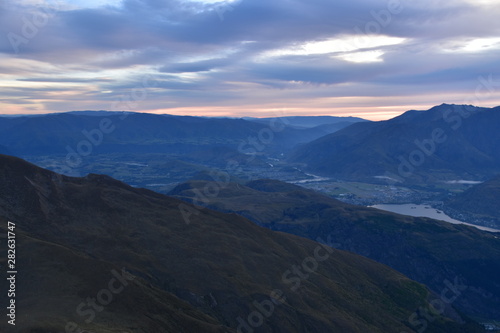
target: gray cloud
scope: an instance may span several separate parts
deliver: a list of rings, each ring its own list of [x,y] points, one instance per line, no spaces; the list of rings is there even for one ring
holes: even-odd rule
[[[468,52],[463,49],[465,43],[474,39],[500,36],[499,6],[484,7],[465,1],[446,2],[401,0],[398,12],[389,13],[391,1],[362,0],[350,1],[312,0],[243,0],[224,5],[175,0],[123,0],[120,6],[91,8],[54,7],[49,11],[40,7],[32,7],[9,0],[0,3],[0,69],[11,81],[31,83],[80,83],[77,88],[70,86],[65,89],[85,91],[85,97],[97,106],[139,87],[144,75],[154,75],[158,84],[150,90],[147,108],[162,108],[162,97],[170,106],[209,106],[226,105],[230,100],[238,105],[253,104],[286,103],[287,99],[365,96],[394,97],[412,95],[461,93],[473,88],[481,74],[500,76],[498,63],[500,48],[494,47]],[[325,53],[263,57],[263,52],[296,46],[303,43],[351,35],[362,32],[355,46],[361,50]],[[64,107],[61,101],[46,102],[50,99],[44,89],[64,89],[59,86],[28,89],[16,86],[0,93],[4,104],[19,91],[44,100],[41,104],[61,111]],[[369,47],[363,40],[367,31],[407,39],[403,44]],[[383,53],[379,62],[350,62],[338,57],[352,52],[377,50]],[[21,38],[17,55],[12,44],[12,34]],[[35,26],[36,33],[25,36],[27,22]],[[81,101],[71,97],[70,103]]]
[[[90,79],[76,78],[50,78],[46,77],[44,78],[20,78],[16,80],[18,81],[35,82],[45,82],[66,83],[77,83],[96,82],[108,82],[111,80],[109,79],[104,79],[94,78]]]

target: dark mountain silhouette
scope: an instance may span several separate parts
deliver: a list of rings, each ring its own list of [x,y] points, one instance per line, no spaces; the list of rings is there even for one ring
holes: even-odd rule
[[[426,111],[408,111],[402,115],[386,121],[356,123],[344,129],[301,146],[292,153],[290,160],[302,164],[311,172],[338,177],[344,179],[374,181],[376,177],[384,176],[393,181],[416,183],[429,183],[445,180],[468,179],[481,179],[488,178],[500,172],[500,107],[492,108],[481,108],[472,106],[443,104]]]
[[[41,169],[18,158],[0,155],[0,225],[5,236],[8,220],[16,224],[18,277],[16,288],[18,319],[15,332],[60,332],[77,329],[95,332],[254,332],[311,332],[415,332],[410,323],[428,325],[427,332],[482,332],[475,323],[461,321],[458,313],[448,306],[427,321],[414,311],[428,309],[432,296],[426,288],[388,267],[354,254],[330,248],[300,237],[276,232],[260,227],[240,216],[196,208],[181,201],[146,190],[133,188],[109,177],[91,174],[84,178],[72,178]],[[6,293],[2,293],[2,304],[6,304]],[[3,319],[2,332],[7,332]],[[188,211],[189,219],[182,218]]]
[[[240,119],[195,117],[163,115],[123,112],[125,113],[99,111],[94,113],[86,111],[16,118],[0,117],[0,143],[5,146],[16,156],[63,154],[76,151],[85,156],[88,151],[100,153],[168,153],[183,154],[204,149],[224,146],[229,147],[236,151],[241,144],[241,152],[260,151],[264,145],[267,153],[281,153],[290,149],[300,143],[305,143],[342,128],[345,125],[334,125],[313,129],[308,128],[300,129],[289,126],[281,119],[267,119],[257,122]],[[248,140],[252,137],[256,142]],[[245,144],[245,140],[252,143]]]
[[[281,231],[328,243],[337,248],[354,252],[383,263],[426,285],[438,294],[445,288],[444,281],[464,280],[468,286],[453,303],[462,311],[473,316],[500,319],[500,284],[498,278],[500,271],[500,233],[483,232],[476,228],[429,219],[405,216],[364,207],[347,204],[310,190],[294,185],[273,180],[257,180],[246,184],[226,183],[216,184],[204,181],[193,181],[179,185],[171,194],[183,199],[224,212],[233,212],[248,218],[258,224],[274,230]],[[204,189],[220,188],[216,196],[208,196],[203,193],[210,193]]]

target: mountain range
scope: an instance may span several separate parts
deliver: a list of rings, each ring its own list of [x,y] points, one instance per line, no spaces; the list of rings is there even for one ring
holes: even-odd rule
[[[301,165],[310,172],[345,179],[372,182],[382,179],[389,183],[435,184],[440,182],[454,180],[485,180],[500,173],[500,108],[483,108],[471,106],[442,104],[427,111],[408,111],[401,115],[386,121],[357,123],[341,130],[300,146],[290,156],[290,161]]]
[[[230,147],[236,152],[240,145],[242,153],[261,152],[260,146],[264,145],[269,153],[281,153],[292,148],[297,144],[308,142],[358,121],[365,121],[359,118],[325,117],[327,126],[297,126],[300,117],[294,117],[292,121],[294,125],[289,125],[287,117],[270,118],[251,121],[242,119],[194,117],[125,112],[110,112],[102,111],[93,113],[89,111],[17,117],[0,117],[0,143],[17,156],[79,153],[85,157],[89,151],[96,153],[149,153],[182,154],[214,147]],[[310,117],[305,117],[304,123],[311,124]],[[244,144],[248,138],[255,140]],[[327,127],[334,124],[333,128]]]
[[[341,180],[404,186],[443,187],[447,182],[460,180],[485,181],[500,173],[500,135],[497,129],[500,124],[500,108],[484,108],[471,106],[442,104],[426,111],[409,111],[390,120],[371,122],[352,117],[293,117],[261,118],[214,118],[162,115],[127,112],[86,111],[34,116],[0,117],[0,152],[24,158],[57,172],[69,175],[84,175],[89,172],[107,173],[106,168],[95,167],[111,159],[120,163],[157,161],[174,162],[187,168],[168,181],[133,181],[135,174],[112,174],[122,180],[144,185],[187,180],[194,170],[206,168],[227,168],[228,163],[237,164],[254,179],[259,177],[283,179],[306,178],[312,174]],[[146,154],[157,154],[152,159]]]
[[[436,297],[424,286],[409,279],[391,268],[355,254],[332,248],[304,238],[263,228],[240,216],[203,209],[148,190],[134,188],[107,176],[91,174],[82,178],[69,177],[48,171],[14,157],[0,155],[0,224],[3,236],[7,234],[7,226],[15,223],[17,266],[16,302],[18,314],[15,333],[79,332],[83,331],[105,333],[202,332],[416,332],[425,326],[426,332],[483,332],[482,328],[444,303],[442,308],[430,301]],[[2,332],[15,332],[2,320]],[[2,304],[6,304],[7,293],[2,293]],[[0,264],[5,268],[6,260],[4,255]],[[2,291],[9,287],[4,279]]]

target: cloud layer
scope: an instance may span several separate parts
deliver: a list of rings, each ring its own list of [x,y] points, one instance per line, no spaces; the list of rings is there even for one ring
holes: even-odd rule
[[[469,103],[484,106],[500,105],[500,38],[500,7],[495,1],[375,0],[301,0],[182,1],[178,0],[69,1],[8,0],[0,3],[0,113],[39,113],[89,109],[124,110],[205,115],[244,115],[267,116],[277,112],[288,114],[350,114],[378,120],[391,117],[408,109],[421,108],[443,103]]]

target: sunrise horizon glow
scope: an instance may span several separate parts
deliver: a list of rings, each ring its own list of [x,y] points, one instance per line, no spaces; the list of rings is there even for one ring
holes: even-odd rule
[[[500,68],[498,64],[500,49],[500,24],[497,19],[500,7],[495,1],[412,2],[407,0],[364,0],[331,2],[324,0],[308,2],[278,0],[271,3],[263,0],[215,1],[203,0],[130,0],[116,1],[11,0],[0,3],[0,115],[41,114],[85,110],[127,111],[195,116],[257,117],[326,115],[359,117],[371,120],[389,119],[410,110],[425,110],[440,104],[471,104],[483,107],[500,106]]]

